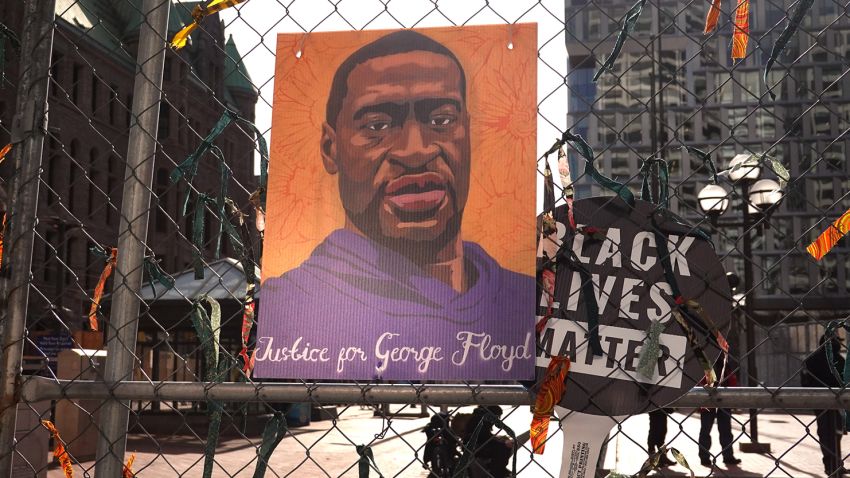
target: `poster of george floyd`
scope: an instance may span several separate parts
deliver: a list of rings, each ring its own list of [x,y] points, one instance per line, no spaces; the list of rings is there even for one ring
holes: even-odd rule
[[[359,31],[278,35],[266,221],[255,374],[259,378],[343,380],[528,380],[534,378],[535,338],[535,234],[537,35],[536,24],[520,24],[385,31]]]

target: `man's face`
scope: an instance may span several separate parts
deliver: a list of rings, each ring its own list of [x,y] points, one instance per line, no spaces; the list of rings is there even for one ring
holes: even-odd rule
[[[377,240],[400,240],[431,241],[444,236],[457,234],[469,187],[470,154],[467,110],[461,91],[461,74],[457,65],[448,57],[431,52],[415,51],[372,59],[355,67],[346,81],[348,90],[334,128],[325,125],[322,148],[326,168],[332,173],[338,173],[341,199],[349,219],[365,234]]]

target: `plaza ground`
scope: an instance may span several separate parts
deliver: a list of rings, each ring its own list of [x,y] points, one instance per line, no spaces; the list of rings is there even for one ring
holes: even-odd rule
[[[335,425],[329,420],[314,422],[305,427],[293,428],[276,449],[266,476],[313,477],[358,477],[356,444],[371,443],[377,465],[384,477],[426,478],[421,462],[425,434],[421,431],[429,419],[410,416],[400,416],[389,421],[373,416],[372,410],[353,406],[339,408],[340,418]],[[764,413],[758,417],[761,441],[771,443],[771,455],[735,454],[744,461],[740,466],[727,468],[723,464],[713,470],[699,465],[696,441],[700,427],[698,414],[691,415],[673,414],[668,423],[668,441],[684,454],[698,477],[820,477],[824,475],[813,415],[805,412],[797,415]],[[132,433],[128,438],[127,450],[136,454],[133,470],[141,477],[200,477],[202,473],[204,437],[174,436],[149,437]],[[646,457],[644,450],[648,427],[648,417],[644,415],[630,418],[612,432],[605,460],[605,468],[623,473],[636,473]],[[253,477],[259,438],[224,437],[219,443],[213,477]],[[526,447],[518,453],[519,477],[538,477],[557,476],[560,465],[561,434],[553,421],[545,455],[532,457]],[[531,417],[526,406],[512,411],[505,422],[518,433],[527,430]],[[75,465],[75,476],[93,476],[94,461]],[[688,476],[687,469],[675,465],[656,476]],[[738,436],[747,414],[734,414],[733,433]],[[48,478],[62,478],[61,470],[54,467],[48,473]],[[714,453],[720,454],[716,428],[713,434]],[[845,435],[843,451],[850,451],[850,441]],[[565,430],[566,433],[581,433],[581,430]],[[400,411],[400,406],[393,406],[392,412]],[[470,412],[472,408],[463,408],[460,412]]]

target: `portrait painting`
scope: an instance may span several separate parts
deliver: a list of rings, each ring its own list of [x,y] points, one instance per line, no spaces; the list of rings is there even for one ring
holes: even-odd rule
[[[277,45],[268,188],[254,376],[260,378],[343,380],[526,380],[534,377],[535,335],[535,235],[537,32],[535,23],[510,25],[297,34],[279,34]]]

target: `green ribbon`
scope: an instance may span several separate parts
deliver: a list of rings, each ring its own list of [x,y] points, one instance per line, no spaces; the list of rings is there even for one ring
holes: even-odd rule
[[[658,359],[661,355],[660,344],[660,336],[666,327],[666,323],[659,320],[652,320],[649,329],[646,333],[647,337],[642,347],[639,357],[639,361],[637,369],[638,373],[650,380],[654,378]]]
[[[790,174],[783,164],[775,158],[765,153],[761,157],[762,162],[766,163],[771,170],[777,175],[779,181],[780,190],[784,191],[789,181],[790,183]]]
[[[94,255],[104,260],[109,260],[111,253],[98,245],[93,245],[89,247],[89,251]]]
[[[380,478],[384,478],[377,466],[371,448],[367,445],[356,445],[356,451],[360,457],[358,461],[359,478],[369,478],[370,474],[370,468],[374,468]]]
[[[792,36],[796,33],[804,18],[814,3],[814,0],[799,0],[790,16],[785,27],[775,41],[765,66],[763,77],[764,82],[768,87],[768,92],[772,100],[776,100],[776,96],[773,92],[768,80],[768,75],[774,64],[780,55],[785,49]]]
[[[207,365],[204,376],[204,381],[212,383],[220,383],[226,371],[226,361],[220,364],[219,359],[221,319],[221,309],[219,303],[211,297],[204,295],[193,302],[193,308],[191,319],[199,339]],[[209,418],[209,425],[205,450],[205,456],[203,478],[210,478],[212,474],[215,453],[219,438],[222,415],[222,408],[219,402],[207,399],[207,411]],[[204,300],[210,305],[210,314],[208,315],[203,304]]]
[[[576,149],[581,156],[585,159],[585,174],[587,174],[602,186],[614,192],[630,206],[635,206],[635,199],[633,194],[626,185],[604,175],[597,170],[595,166],[595,157],[592,147],[580,135],[576,135],[569,131],[563,132],[562,141]]]
[[[614,63],[619,56],[626,40],[626,38],[633,30],[647,0],[638,0],[627,12],[623,18],[622,23],[622,27],[617,37],[612,51],[598,71],[594,74],[593,81],[596,82],[603,72],[610,71]]]
[[[790,174],[783,164],[780,161],[766,153],[755,153],[757,154],[752,154],[744,161],[735,165],[729,169],[729,173],[732,173],[741,169],[757,166],[765,165],[777,175],[779,182],[780,190],[784,190],[790,180]]]
[[[240,123],[254,132],[261,158],[260,165],[260,176],[258,188],[261,204],[265,205],[268,173],[268,166],[269,156],[267,143],[259,129],[251,122],[241,117],[234,111],[226,109],[220,118],[200,144],[171,174],[170,179],[173,184],[184,177],[190,184],[197,173],[200,158],[214,147],[213,142],[232,122]],[[188,193],[183,208],[184,215],[188,206]]]
[[[641,171],[643,177],[642,182],[641,199],[649,201],[667,210],[669,203],[669,171],[667,162],[659,158],[648,158],[642,162]],[[653,165],[657,166],[659,185],[659,190],[651,188],[650,181],[653,171]]]
[[[711,180],[712,184],[717,184],[718,180],[717,175],[717,170],[716,166],[714,162],[709,154],[697,148],[689,146],[685,146],[686,151],[690,154],[697,157],[702,161],[704,165],[708,167],[711,176]]]
[[[258,457],[253,478],[264,478],[270,458],[276,448],[285,436],[288,431],[285,416],[279,412],[275,412],[273,417],[267,422],[264,428],[261,445],[257,452]]]
[[[204,279],[204,268],[203,257],[204,239],[206,206],[211,201],[214,205],[214,200],[204,193],[197,194],[194,212],[192,235],[192,242],[194,246],[193,252],[193,257],[194,279],[199,280]]]
[[[573,269],[578,271],[582,282],[581,287],[581,299],[585,306],[587,322],[588,322],[588,338],[590,347],[594,356],[603,356],[603,351],[599,334],[599,313],[591,274],[582,266],[578,258],[573,250],[569,248],[569,252]],[[581,234],[581,232],[576,233]]]
[[[467,441],[463,446],[464,451],[456,466],[453,477],[464,478],[468,478],[470,463],[473,455],[477,450],[472,447],[478,447],[478,438],[482,429],[486,426],[495,426],[503,431],[511,438],[512,448],[512,471],[509,476],[514,477],[517,475],[516,471],[517,439],[514,431],[499,418],[489,412],[481,418]]]
[[[198,193],[195,197],[195,205],[192,240],[195,246],[194,257],[195,279],[203,279],[204,274],[202,257],[205,207],[210,206],[219,217],[219,222],[214,257],[218,259],[221,253],[221,237],[224,232],[232,239],[233,244],[239,255],[248,281],[258,283],[253,270],[253,264],[241,238],[231,223],[226,212],[228,202],[233,203],[227,196],[229,180],[232,174],[219,148],[212,143],[233,122],[240,123],[252,130],[256,135],[261,157],[259,193],[261,204],[265,204],[265,194],[268,172],[268,149],[266,141],[254,124],[238,116],[236,112],[227,109],[200,144],[191,154],[172,171],[170,179],[173,184],[184,178],[190,185],[197,173],[200,159],[209,151],[218,159],[220,174],[219,196],[214,198],[204,193]],[[191,186],[183,202],[182,215],[187,216],[190,199],[193,194]]]
[[[156,290],[153,282],[157,282],[165,287],[165,291],[167,291],[174,287],[175,282],[173,278],[165,273],[154,256],[145,256],[144,261],[144,268],[146,275],[150,278],[149,283],[154,299],[156,296]]]
[[[834,354],[835,352],[832,347],[833,339],[837,337],[836,328],[843,327],[850,330],[845,320],[838,320],[836,321],[831,321],[826,328],[824,345],[827,360],[831,373],[842,387],[845,387],[850,381],[850,353],[850,346],[847,349],[843,371],[840,375],[835,364]],[[850,415],[846,410],[842,410],[843,420],[845,424],[845,429],[850,429]]]
[[[220,258],[221,237],[223,233],[228,235],[246,271],[246,278],[250,275],[250,282],[255,282],[253,267],[253,262],[250,262],[251,267],[246,267],[246,251],[242,239],[227,215],[226,208],[226,203],[229,199],[214,198],[204,193],[198,193],[196,197],[193,222],[192,241],[194,246],[193,255],[194,277],[198,280],[204,279],[204,264],[203,260],[205,219],[207,207],[214,211],[219,221],[219,226],[216,237],[216,244],[215,257]]]

